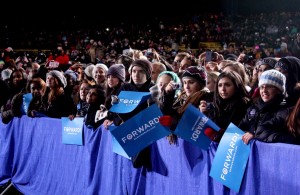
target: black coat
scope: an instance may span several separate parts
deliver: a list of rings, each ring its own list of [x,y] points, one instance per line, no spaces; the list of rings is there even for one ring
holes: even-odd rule
[[[263,99],[259,99],[259,101],[255,104],[254,104],[247,109],[246,114],[242,121],[240,122],[239,127],[242,130],[246,132],[250,132],[254,134],[256,133],[256,129],[263,123],[273,118],[279,110],[283,109],[286,106],[283,103],[283,95],[279,95],[272,100],[266,103],[261,100]]]
[[[285,108],[276,113],[274,117],[260,125],[257,129],[255,134],[255,138],[260,141],[271,143],[278,142],[285,143],[296,144],[300,145],[300,141],[299,137],[298,139],[291,135],[287,129],[286,122],[287,118],[291,112],[293,107],[288,107],[290,108]]]

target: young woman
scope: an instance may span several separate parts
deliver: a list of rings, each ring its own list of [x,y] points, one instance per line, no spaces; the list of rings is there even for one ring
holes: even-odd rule
[[[37,117],[36,113],[40,113],[49,117],[56,118],[67,117],[70,115],[76,115],[76,107],[73,100],[70,96],[65,95],[64,91],[64,87],[67,85],[66,80],[66,79],[63,74],[63,73],[57,70],[53,70],[49,72],[48,72],[46,76],[46,79],[47,91],[42,97],[41,104],[39,105],[28,113],[30,117]]]
[[[74,101],[77,106],[77,111],[76,115],[71,115],[69,116],[70,120],[73,120],[75,116],[78,117],[84,117],[87,113],[88,108],[89,106],[87,102],[86,101],[86,97],[88,93],[91,86],[88,80],[86,79],[82,79],[79,85],[79,90],[77,94],[77,96]]]
[[[241,121],[245,115],[246,111],[250,104],[250,99],[248,98],[248,94],[243,81],[241,77],[237,72],[233,71],[224,71],[218,76],[217,83],[215,87],[215,91],[212,104],[207,104],[210,102],[205,101],[201,101],[200,111],[204,113],[219,126],[221,130],[217,132],[211,137],[214,141],[219,142],[224,132],[228,126],[231,122],[237,126],[238,126]]]
[[[126,78],[125,67],[123,64],[115,64],[110,66],[107,72],[107,80],[106,93],[106,97],[104,105],[99,108],[101,109],[97,112],[95,120],[98,121],[102,121],[105,127],[107,128],[107,126],[111,124],[113,119],[118,116],[115,115],[115,114],[108,111],[111,108],[112,104],[112,96],[118,96],[121,88],[124,83]]]
[[[162,91],[171,81],[173,82],[173,86],[176,90],[174,95],[176,96],[180,93],[181,87],[181,80],[178,76],[177,74],[172,71],[164,71],[159,74],[155,83],[155,85],[150,88],[150,92],[153,100],[154,101],[158,104],[160,104],[160,99]]]
[[[88,105],[88,109],[86,114],[84,120],[85,125],[89,128],[91,128],[94,130],[98,128],[101,124],[98,120],[96,123],[95,118],[95,116],[97,111],[101,104],[103,104],[105,100],[105,93],[103,89],[100,86],[96,85],[95,85],[90,87],[89,92],[88,92],[86,97],[86,101]]]
[[[20,108],[22,101],[22,95],[27,92],[26,90],[27,78],[24,69],[20,68],[15,68],[12,72],[9,79],[9,96],[6,102],[1,108],[1,112],[2,122],[7,124],[8,123],[9,123],[14,116],[18,116],[21,115],[20,112]]]
[[[182,77],[183,88],[180,94],[176,98],[175,96],[176,88],[174,88],[174,81],[169,82],[166,86],[162,91],[160,107],[164,115],[158,119],[160,123],[165,126],[169,126],[171,130],[175,130],[178,122],[189,104],[191,104],[198,108],[201,100],[209,101],[209,91],[206,87],[206,80],[207,76],[205,70],[202,68],[194,66],[189,67],[183,72]],[[173,133],[168,138],[171,145],[177,142],[177,138]]]

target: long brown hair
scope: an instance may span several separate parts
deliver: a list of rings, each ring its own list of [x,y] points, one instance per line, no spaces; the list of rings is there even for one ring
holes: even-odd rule
[[[293,108],[287,119],[287,127],[291,134],[295,137],[300,137],[300,99],[298,96],[298,100],[296,104]],[[300,94],[300,82],[298,82],[295,87],[295,90],[297,94]]]
[[[61,86],[60,85],[58,79],[55,77],[54,76],[55,80],[55,86],[54,88],[50,88],[50,90],[48,96],[48,103],[51,104],[51,102],[52,102],[59,96],[64,93],[64,88]]]

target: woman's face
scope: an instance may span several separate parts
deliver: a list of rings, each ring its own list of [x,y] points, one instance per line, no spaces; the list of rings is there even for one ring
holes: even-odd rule
[[[97,67],[96,69],[95,67],[94,78],[97,83],[98,84],[102,83],[106,79],[105,76],[105,71],[101,68]]]
[[[264,71],[272,69],[269,67],[271,66],[265,65],[260,65],[258,69],[258,79],[259,79],[261,75]]]
[[[183,86],[185,93],[186,91],[187,96],[191,96],[190,95],[201,90],[201,85],[194,79],[189,77],[185,77],[181,80],[183,81]]]
[[[98,98],[98,95],[97,90],[92,88],[92,90],[91,88],[87,94],[86,98],[86,102],[90,104],[92,103],[96,103]]]
[[[120,82],[119,78],[115,76],[111,75],[110,74],[107,78],[107,83],[109,88],[113,88],[117,86]]]
[[[209,92],[213,92],[215,89],[216,82],[210,77],[207,77],[206,87],[211,91]]]
[[[56,87],[58,84],[58,82],[55,77],[54,77],[50,75],[48,75],[46,79],[46,83],[47,87],[52,88]]]
[[[30,86],[30,91],[33,97],[41,96],[43,91],[41,86],[35,83],[31,83]]]
[[[235,88],[234,84],[233,83],[229,78],[225,77],[224,77],[220,79],[218,83],[218,92],[221,98],[223,99],[227,99],[231,98],[234,94],[236,89]]]
[[[160,91],[161,91],[163,87],[167,85],[172,79],[169,75],[165,74],[162,75],[158,78],[157,83],[156,83],[159,90]]]
[[[17,86],[23,78],[23,76],[21,72],[19,71],[17,71],[13,73],[12,77],[13,81],[13,85]]]
[[[85,101],[86,101],[86,97],[89,91],[89,85],[86,83],[82,83],[79,90],[79,94],[80,100]]]
[[[260,90],[260,95],[261,97],[264,102],[268,102],[273,99],[276,95],[280,94],[282,92],[279,89],[274,86],[270,85],[263,85],[259,88]]]

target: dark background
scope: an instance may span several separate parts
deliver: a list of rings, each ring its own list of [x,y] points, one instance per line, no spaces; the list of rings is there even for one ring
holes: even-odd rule
[[[35,24],[48,23],[48,25],[52,25],[60,23],[66,20],[88,20],[88,22],[99,22],[102,20],[108,20],[114,22],[124,22],[128,21],[133,22],[142,22],[146,20],[150,20],[156,17],[172,20],[178,17],[190,16],[195,14],[204,13],[215,13],[222,12],[226,14],[246,14],[263,12],[286,11],[300,11],[300,0],[222,0],[176,1],[172,1],[166,2],[161,0],[159,1],[153,1],[145,0],[137,2],[129,1],[115,1],[109,0],[107,1],[74,1],[70,2],[62,1],[58,2],[46,1],[40,1],[37,3],[30,3],[22,1],[20,3],[10,2],[11,5],[4,7],[8,14],[1,13],[5,19],[4,22],[18,22],[18,24]]]

